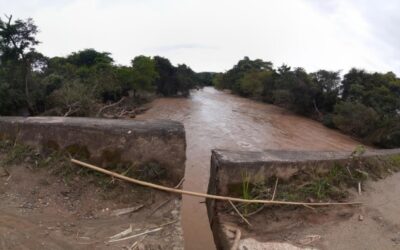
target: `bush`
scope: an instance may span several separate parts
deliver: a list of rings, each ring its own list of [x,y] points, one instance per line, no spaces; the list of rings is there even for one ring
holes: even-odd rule
[[[327,114],[325,115],[324,115],[322,119],[322,123],[326,126],[330,128],[335,128],[335,125],[333,121],[333,115],[331,114]]]
[[[77,81],[73,81],[65,83],[60,89],[53,92],[48,98],[48,102],[49,108],[55,109],[55,112],[60,115],[67,116],[90,116],[93,112],[94,105],[96,102],[94,95],[94,91],[84,84]]]
[[[292,93],[288,90],[278,89],[280,90],[277,90],[273,91],[273,94],[274,104],[287,108],[289,108],[292,103],[293,103],[293,97]]]
[[[379,120],[379,116],[375,110],[360,103],[355,102],[342,102],[334,106],[334,111],[333,122],[336,127],[345,132],[352,135],[361,137],[363,138],[369,135],[377,126]]]

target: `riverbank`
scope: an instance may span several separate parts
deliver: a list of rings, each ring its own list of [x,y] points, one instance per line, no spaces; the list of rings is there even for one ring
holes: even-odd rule
[[[223,91],[219,91],[211,87],[206,87],[199,90],[192,91],[190,98],[159,98],[150,103],[150,109],[136,118],[141,120],[146,119],[169,119],[182,122],[185,126],[187,146],[186,154],[187,158],[185,176],[184,189],[202,192],[206,192],[209,178],[211,150],[216,148],[223,149],[252,151],[250,150],[278,149],[320,151],[352,151],[360,143],[345,135],[335,130],[330,129],[315,121],[295,114],[282,108],[233,95]],[[183,197],[183,228],[185,240],[185,249],[193,250],[208,249],[215,249],[203,199],[192,197]]]

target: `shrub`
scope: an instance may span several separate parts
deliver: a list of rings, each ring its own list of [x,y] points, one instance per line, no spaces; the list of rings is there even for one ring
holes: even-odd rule
[[[361,137],[365,137],[375,129],[379,120],[379,116],[375,110],[360,103],[356,102],[342,102],[334,106],[334,111],[333,122],[336,127],[345,132],[353,135]]]

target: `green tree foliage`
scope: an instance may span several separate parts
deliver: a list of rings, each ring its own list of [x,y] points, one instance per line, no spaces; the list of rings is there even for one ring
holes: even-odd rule
[[[272,63],[263,61],[261,59],[251,60],[247,57],[245,57],[237,63],[232,69],[228,71],[220,77],[220,81],[218,84],[220,88],[227,89],[231,89],[235,93],[242,95],[244,95],[247,90],[243,90],[240,85],[240,80],[244,77],[246,73],[254,73],[264,71],[272,70]]]
[[[40,43],[34,38],[38,31],[37,27],[34,23],[32,19],[22,20],[18,19],[13,21],[12,16],[8,16],[6,21],[0,18],[0,58],[1,74],[2,78],[0,82],[0,88],[8,94],[1,94],[4,98],[0,103],[0,110],[7,110],[6,113],[12,113],[22,108],[28,108],[31,113],[36,113],[36,108],[35,104],[36,98],[41,95],[31,92],[36,90],[39,83],[35,81],[42,68],[45,63],[45,58],[35,50],[35,46]]]
[[[157,70],[156,72],[155,64],[154,60],[149,57],[143,56],[136,56],[132,61],[132,82],[131,88],[134,92],[134,96],[136,96],[137,91],[146,91],[150,92],[155,90],[155,81],[159,76]]]
[[[264,89],[264,85],[267,80],[272,76],[272,71],[258,71],[254,72],[250,71],[245,73],[242,78],[239,79],[239,87],[242,94],[246,96],[261,97],[262,94]]]
[[[349,134],[359,137],[365,137],[369,135],[376,127],[379,119],[379,115],[373,108],[369,107],[357,102],[342,102],[335,105],[335,114],[333,117],[333,121],[336,126],[341,130]]]
[[[160,57],[153,58],[144,56],[138,56],[133,59],[130,66],[123,66],[115,65],[110,53],[97,51],[93,49],[86,49],[72,53],[65,57],[59,57],[47,58],[36,51],[36,47],[39,43],[36,38],[38,30],[32,19],[13,21],[11,16],[4,20],[0,18],[0,115],[25,114],[35,115],[40,113],[63,115],[91,115],[94,108],[106,102],[115,102],[133,92],[133,102],[141,102],[145,98],[139,97],[139,93],[147,92],[147,96],[158,94],[166,96],[188,95],[191,88],[203,85],[205,81],[210,81],[210,77],[206,78],[201,78],[186,65],[173,66],[168,59]]]
[[[178,87],[176,75],[177,69],[171,63],[167,58],[156,56],[155,58],[154,56],[155,65],[156,69],[159,74],[159,78],[157,79],[156,80],[156,91],[160,94],[164,95],[165,96],[172,96],[177,94],[178,92]]]
[[[168,59],[162,57],[156,56],[154,58],[156,70],[159,74],[159,78],[157,79],[155,84],[157,93],[166,96],[176,96],[180,95],[184,96],[188,96],[191,89],[197,86],[206,86],[212,84],[212,79],[213,73],[195,73],[191,68],[184,64],[174,67]]]
[[[178,89],[178,94],[182,95],[183,96],[188,96],[189,94],[190,89],[194,88],[196,85],[200,85],[199,80],[196,75],[196,74],[191,68],[184,64],[180,65],[178,65],[176,74]]]
[[[293,69],[285,64],[275,70],[271,63],[260,60],[251,60],[246,57],[241,60],[230,70],[225,73],[215,74],[213,81],[214,86],[219,89],[229,89],[238,94],[249,97],[258,99],[284,107],[300,114],[306,115],[321,121],[328,126],[358,137],[366,142],[383,147],[400,147],[400,80],[392,71],[384,74],[378,73],[368,73],[363,70],[351,69],[341,81],[340,72],[322,70],[312,73],[308,73],[302,68]]]
[[[197,79],[198,79],[201,86],[212,86],[213,84],[213,79],[216,74],[217,73],[211,72],[199,72],[201,73],[197,73]]]

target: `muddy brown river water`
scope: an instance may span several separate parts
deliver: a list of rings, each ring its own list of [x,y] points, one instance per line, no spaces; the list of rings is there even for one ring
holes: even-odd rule
[[[222,149],[245,150],[280,149],[301,150],[327,150],[331,151],[352,150],[360,143],[334,130],[328,128],[315,121],[295,115],[288,111],[275,106],[232,95],[226,92],[219,91],[211,87],[207,87],[193,92],[189,98],[165,98],[157,99],[151,104],[152,108],[137,118],[140,119],[169,119],[179,121],[185,125],[187,144],[187,157],[184,189],[203,192],[207,190],[210,164],[211,150],[217,148]],[[185,249],[194,250],[215,249],[204,203],[200,203],[205,199],[185,196],[183,200],[183,225],[185,241]]]

